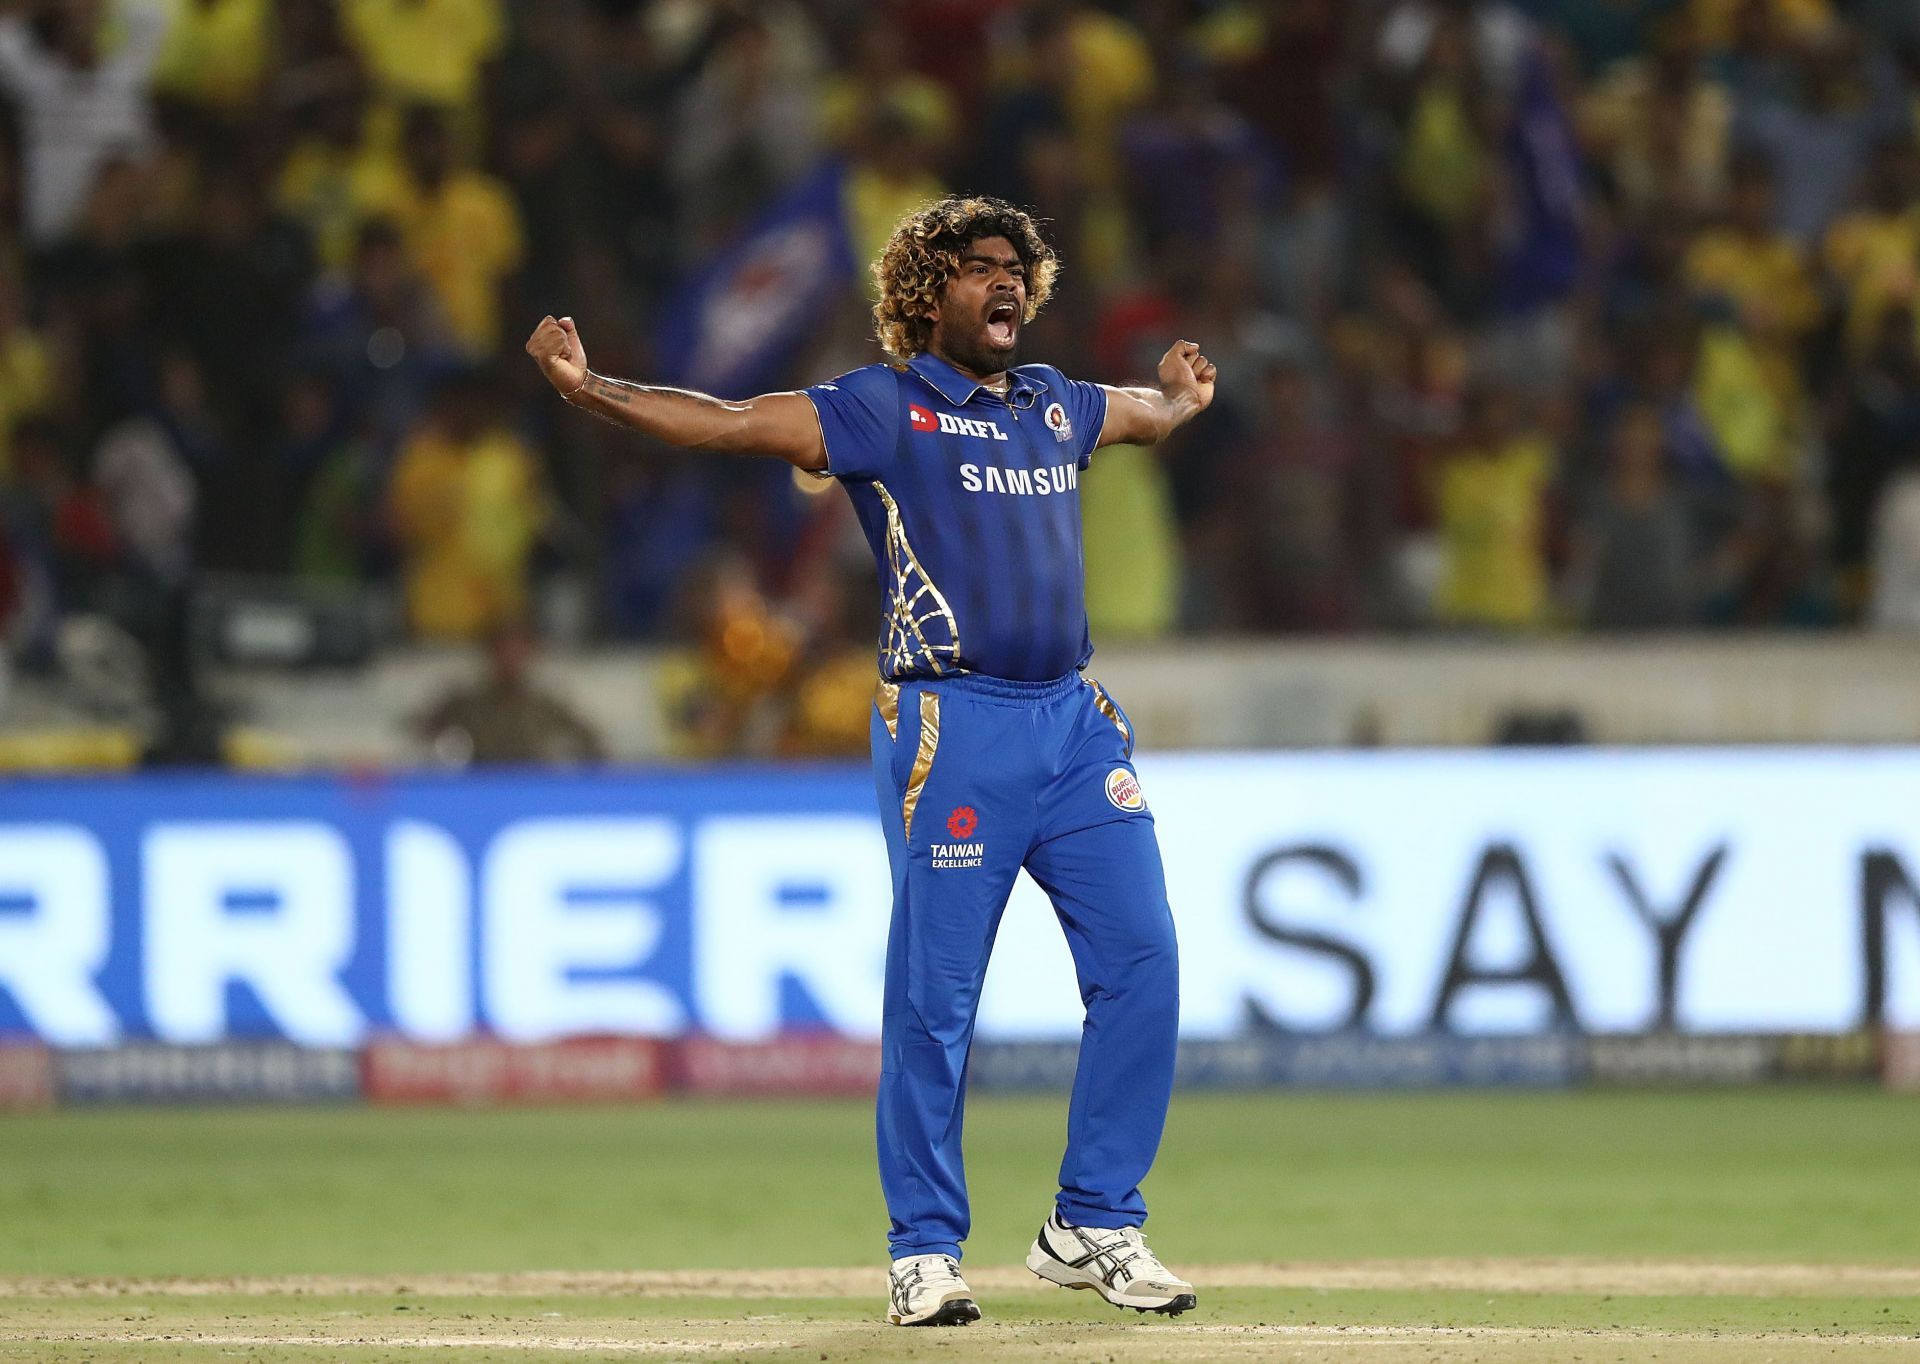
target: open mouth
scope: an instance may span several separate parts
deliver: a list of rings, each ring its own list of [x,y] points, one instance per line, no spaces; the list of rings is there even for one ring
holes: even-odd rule
[[[987,313],[986,331],[989,343],[998,348],[1011,348],[1015,342],[1019,321],[1017,308],[1012,301],[1003,301],[992,306]]]

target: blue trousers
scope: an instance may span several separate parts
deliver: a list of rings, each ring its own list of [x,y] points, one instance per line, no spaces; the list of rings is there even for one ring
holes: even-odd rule
[[[1147,1212],[1139,1188],[1156,1154],[1171,1093],[1178,1017],[1177,951],[1154,826],[1131,765],[1132,733],[1125,716],[1096,684],[1076,673],[1052,682],[1026,683],[972,675],[880,686],[872,726],[874,772],[891,862],[893,905],[888,944],[876,1130],[880,1175],[891,1221],[890,1254],[959,1253],[970,1224],[962,1151],[966,1066],[988,959],[1010,891],[1022,866],[1049,896],[1071,949],[1086,1013],[1056,1203],[1072,1224],[1108,1228],[1142,1224]]]

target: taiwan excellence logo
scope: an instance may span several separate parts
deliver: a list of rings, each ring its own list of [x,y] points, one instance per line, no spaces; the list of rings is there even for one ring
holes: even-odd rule
[[[979,817],[974,807],[963,805],[954,809],[946,819],[945,828],[953,842],[933,843],[931,850],[931,864],[934,869],[959,869],[982,866],[984,859],[984,842],[975,838],[979,825]]]
[[[1105,792],[1110,803],[1120,810],[1132,812],[1144,810],[1145,806],[1144,798],[1138,778],[1130,771],[1124,768],[1115,768],[1109,774],[1105,782]]]
[[[1073,439],[1073,430],[1071,422],[1062,405],[1056,401],[1048,405],[1044,411],[1044,422],[1053,433],[1057,441],[1063,443]]]

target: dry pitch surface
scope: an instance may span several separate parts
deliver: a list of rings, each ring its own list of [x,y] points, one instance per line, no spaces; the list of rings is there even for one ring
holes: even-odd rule
[[[1094,1361],[1518,1361],[1920,1361],[1920,1268],[1550,1259],[1481,1259],[1217,1265],[1195,1272],[1205,1307],[1176,1321],[1116,1312],[1084,1295],[1043,1287],[1017,1266],[972,1270],[988,1319],[967,1329],[905,1331],[879,1323],[880,1277],[874,1268],[635,1272],[529,1272],[467,1275],[173,1279],[12,1278],[0,1280],[0,1360],[287,1360],[494,1359]]]

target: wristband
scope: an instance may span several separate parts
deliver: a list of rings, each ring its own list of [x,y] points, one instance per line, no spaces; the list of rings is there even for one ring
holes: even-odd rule
[[[574,390],[562,394],[563,400],[571,405],[574,398],[585,389],[593,376],[590,368],[585,374],[580,384]]]

